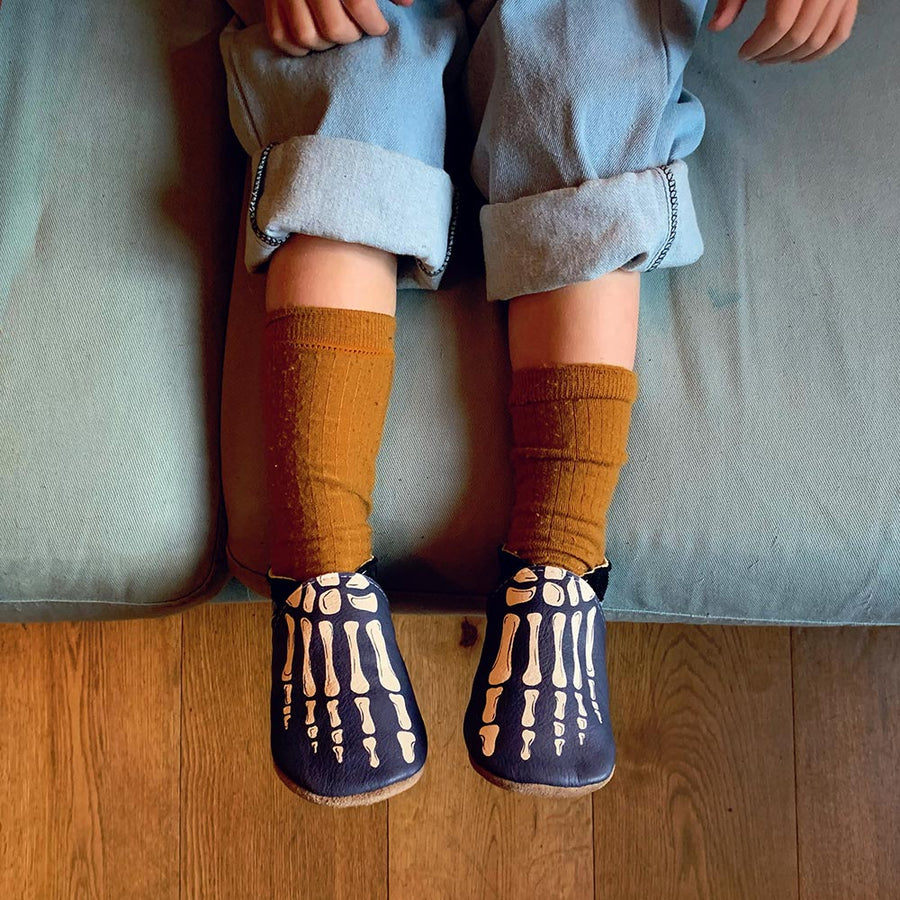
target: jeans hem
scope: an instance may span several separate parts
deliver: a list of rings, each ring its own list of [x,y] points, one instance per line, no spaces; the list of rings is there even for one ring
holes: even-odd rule
[[[505,203],[485,204],[479,212],[483,240],[487,301],[502,300],[590,280],[617,269],[640,272],[685,265],[697,260],[705,251],[689,184],[687,163],[680,158],[661,166],[586,181],[579,186],[550,190]]]
[[[274,251],[294,233],[302,233],[380,248],[398,256],[398,287],[438,289],[451,255],[458,211],[458,191],[446,171],[401,153],[356,140],[319,135],[299,135],[282,142],[272,142],[252,154],[253,180],[248,206],[244,264],[250,274],[265,270]]]

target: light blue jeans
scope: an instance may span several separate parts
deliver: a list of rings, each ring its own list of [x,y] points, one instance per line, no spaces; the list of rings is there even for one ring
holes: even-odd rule
[[[617,269],[640,272],[692,263],[704,252],[684,159],[698,147],[706,127],[702,102],[682,86],[683,73],[701,26],[706,0],[438,0],[417,0],[406,9],[384,0],[377,2],[391,29],[384,37],[364,35],[361,40],[297,58],[283,53],[268,38],[261,2],[234,0],[235,14],[219,37],[227,75],[229,116],[237,137],[252,160],[254,176],[248,208],[245,265],[250,272],[262,271],[275,250],[294,232],[375,246],[398,255],[398,288],[438,289],[451,256],[458,217],[459,180],[445,170],[445,144],[454,101],[465,113],[457,120],[471,131],[470,175],[485,201],[479,211],[488,300],[502,300],[592,279]]]

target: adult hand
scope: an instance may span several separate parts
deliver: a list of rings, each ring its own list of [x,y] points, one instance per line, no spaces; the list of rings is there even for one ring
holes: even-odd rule
[[[764,64],[788,61],[792,62],[808,62],[830,54],[849,38],[857,12],[858,0],[767,0],[765,17],[739,50],[739,57]],[[708,24],[708,30],[719,31],[731,26],[747,0],[719,0],[716,12]]]

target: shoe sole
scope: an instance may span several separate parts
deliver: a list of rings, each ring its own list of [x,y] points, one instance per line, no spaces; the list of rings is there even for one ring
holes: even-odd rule
[[[352,795],[338,796],[332,796],[318,795],[303,788],[296,784],[281,771],[278,766],[273,763],[276,772],[281,781],[292,791],[304,799],[316,804],[334,807],[349,807],[370,805],[390,798],[414,786],[421,776],[425,768],[424,764],[418,771],[411,776],[403,780],[372,791]]]
[[[551,798],[574,798],[595,792],[605,786],[612,778],[615,771],[616,763],[605,780],[576,787],[565,787],[534,783],[517,782],[505,779],[487,771],[477,764],[470,755],[469,760],[471,765],[479,775],[492,784],[508,791],[527,795]]]

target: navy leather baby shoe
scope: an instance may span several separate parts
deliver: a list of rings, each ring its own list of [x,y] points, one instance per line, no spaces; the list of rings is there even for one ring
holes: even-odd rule
[[[397,645],[387,598],[377,580],[377,559],[373,556],[354,572],[330,572],[302,582],[267,572],[273,605],[272,634],[271,749],[274,765],[283,782],[299,795],[312,802],[334,806],[351,806],[375,803],[411,787],[421,776],[427,753],[426,733],[402,656]]]
[[[608,559],[581,576],[558,566],[536,565],[499,546],[500,582],[487,598],[485,638],[464,720],[464,738],[472,765],[485,779],[509,791],[546,796],[576,796],[598,790],[610,780],[615,770],[615,745],[610,719],[605,652],[606,624],[601,605],[612,566]]]

